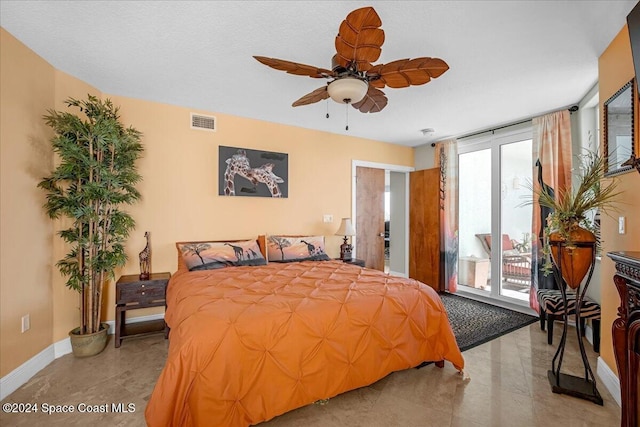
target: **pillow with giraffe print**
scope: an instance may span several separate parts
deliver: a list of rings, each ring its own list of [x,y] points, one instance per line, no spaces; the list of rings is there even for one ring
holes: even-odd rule
[[[324,236],[283,236],[273,235],[267,237],[267,257],[270,262],[292,262],[309,260],[312,261],[324,261],[332,259],[325,253],[325,247]]]
[[[178,244],[178,248],[187,267],[191,271],[216,269],[233,266],[249,266],[266,265],[267,262],[260,250],[256,240],[249,240],[245,241],[213,242],[193,242]]]

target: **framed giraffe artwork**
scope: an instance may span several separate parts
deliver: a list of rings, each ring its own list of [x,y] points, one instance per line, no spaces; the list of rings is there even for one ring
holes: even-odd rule
[[[242,148],[223,146],[219,146],[219,171],[218,176],[219,196],[240,196],[288,198],[288,154]]]

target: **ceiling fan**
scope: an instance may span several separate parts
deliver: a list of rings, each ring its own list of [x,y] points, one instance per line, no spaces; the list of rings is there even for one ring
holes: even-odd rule
[[[274,69],[284,71],[290,74],[319,78],[332,79],[327,84],[305,95],[293,103],[293,107],[315,103],[330,97],[338,103],[350,104],[363,113],[374,113],[383,110],[389,101],[382,90],[386,86],[393,88],[401,88],[428,83],[433,78],[437,78],[449,69],[446,62],[438,58],[423,57],[397,60],[386,64],[372,64],[381,55],[381,47],[385,39],[384,31],[379,28],[383,23],[373,7],[364,7],[350,12],[340,26],[338,34],[335,39],[336,54],[332,59],[332,66],[331,70],[284,60],[259,56],[253,56],[256,60]]]

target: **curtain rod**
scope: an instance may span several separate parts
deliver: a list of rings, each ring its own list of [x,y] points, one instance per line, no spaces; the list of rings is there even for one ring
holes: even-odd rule
[[[467,138],[489,132],[494,132],[498,130],[525,123],[530,122],[532,118],[516,122],[508,124],[502,126],[473,133],[462,136],[455,138],[458,140]],[[572,113],[578,111],[579,107],[575,104],[574,106],[568,107],[567,110]],[[435,146],[435,143],[432,143],[432,146]]]

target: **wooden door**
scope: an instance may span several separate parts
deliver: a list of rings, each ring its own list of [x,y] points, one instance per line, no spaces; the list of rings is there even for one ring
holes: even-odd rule
[[[444,291],[444,282],[441,277],[440,230],[440,172],[438,168],[410,172],[409,236],[409,276],[426,284],[438,291]]]
[[[356,257],[365,261],[366,267],[384,271],[384,201],[385,179],[385,170],[365,167],[356,167]]]

